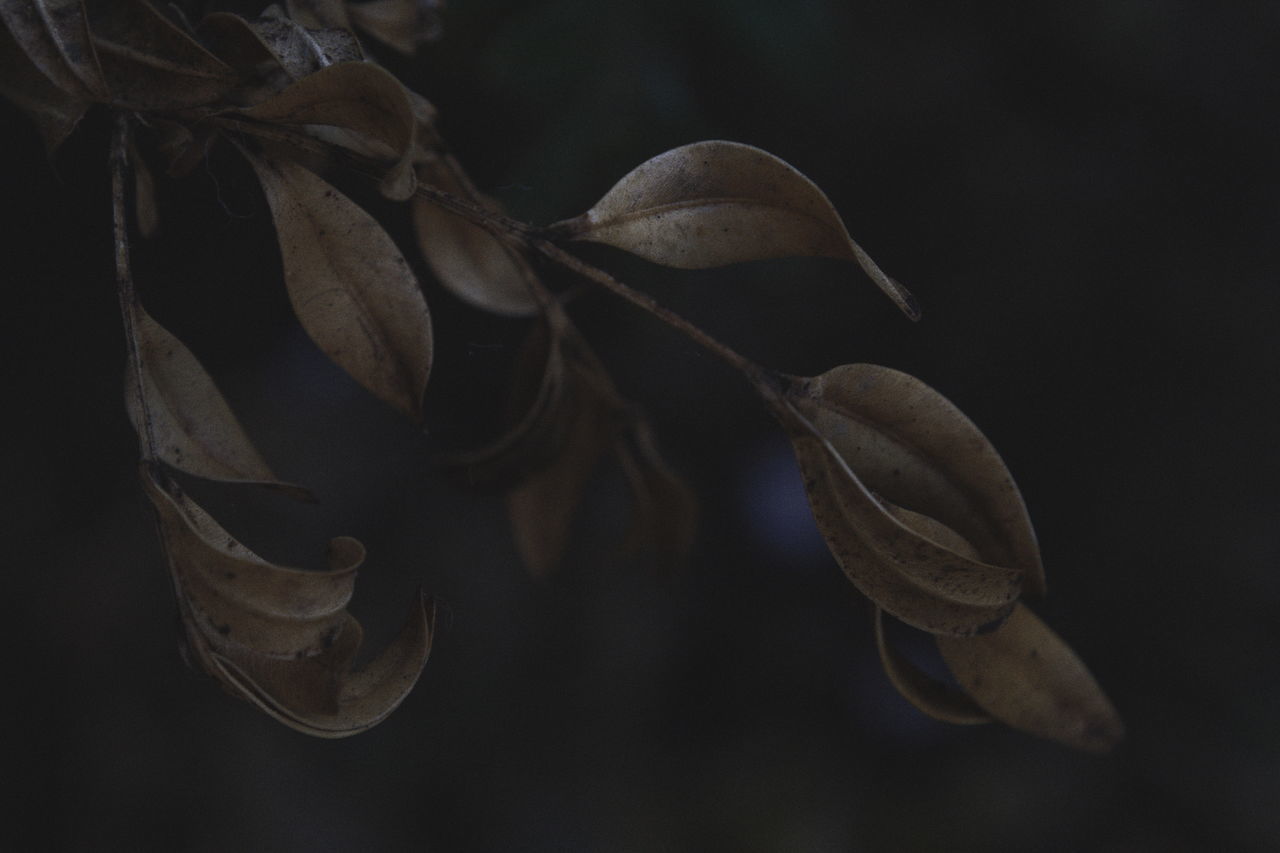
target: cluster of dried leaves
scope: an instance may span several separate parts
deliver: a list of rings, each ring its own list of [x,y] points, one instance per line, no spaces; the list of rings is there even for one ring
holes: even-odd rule
[[[335,738],[368,729],[394,709],[414,684],[431,648],[433,606],[422,596],[398,638],[362,669],[352,669],[362,630],[346,609],[365,549],[350,537],[332,540],[327,571],[304,571],[267,562],[239,543],[181,488],[174,472],[223,483],[266,487],[308,501],[306,489],[277,480],[194,354],[144,309],[133,286],[128,237],[156,231],[154,168],[181,178],[218,142],[235,146],[258,177],[278,234],[286,288],[298,320],[319,348],[372,394],[418,422],[433,357],[431,315],[411,266],[378,222],[323,177],[334,166],[370,176],[386,198],[409,204],[421,257],[444,287],[480,310],[532,320],[512,384],[507,426],[495,441],[448,460],[472,482],[502,486],[520,553],[532,571],[543,574],[557,563],[590,473],[611,453],[622,466],[635,497],[636,534],[675,556],[692,539],[693,497],[659,454],[648,424],[616,387],[530,259],[540,256],[584,277],[690,336],[749,380],[791,438],[818,526],[850,580],[874,603],[876,635],[885,669],[901,693],[929,715],[962,724],[993,719],[1080,748],[1105,751],[1123,736],[1117,715],[1078,657],[1019,600],[1045,592],[1038,547],[1018,490],[995,450],[961,411],[910,375],[871,365],[844,365],[812,378],[790,377],[762,368],[562,247],[577,240],[609,244],[663,265],[694,269],[792,255],[853,260],[913,319],[915,301],[853,242],[824,193],[792,167],[760,149],[721,140],[691,144],[659,155],[627,174],[586,213],[541,229],[508,219],[475,188],[437,133],[433,106],[365,56],[357,31],[390,49],[409,53],[439,33],[435,4],[418,0],[295,0],[252,19],[216,12],[195,23],[143,0],[0,0],[0,91],[29,113],[52,154],[94,104],[116,116],[111,155],[118,288],[128,344],[126,406],[139,438],[143,487],[154,507],[189,643],[200,665],[231,691],[301,732]],[[957,685],[938,683],[893,649],[882,630],[885,614],[933,635]]]

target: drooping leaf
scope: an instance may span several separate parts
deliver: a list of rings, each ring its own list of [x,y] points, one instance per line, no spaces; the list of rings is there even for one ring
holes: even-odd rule
[[[94,3],[89,8],[90,32],[105,78],[117,105],[138,110],[174,110],[210,104],[225,96],[237,83],[236,73],[144,0],[117,0],[110,3]]]
[[[147,162],[140,154],[131,136],[128,147],[128,160],[134,175],[134,217],[139,231],[143,237],[152,238],[158,229],[159,223],[158,206],[154,178]]]
[[[89,106],[90,102],[57,86],[36,68],[6,27],[0,27],[0,95],[8,99],[28,114],[42,137],[47,154],[52,155],[74,129]]]
[[[353,3],[346,7],[351,20],[358,28],[403,54],[413,54],[421,45],[438,39],[442,31],[439,10],[439,0],[371,0],[371,2]]]
[[[791,402],[832,445],[866,488],[892,502],[942,522],[973,543],[986,562],[1023,571],[1027,593],[1044,595],[1044,573],[1038,545],[1021,494],[995,448],[960,410],[920,380],[899,371],[873,365],[844,365],[792,386]]]
[[[140,400],[134,369],[127,369],[125,396],[129,417],[140,437],[149,434],[159,458],[176,469],[210,480],[262,485],[308,500],[311,494],[299,486],[280,482],[265,463],[209,375],[188,348],[139,306],[136,326],[143,390]],[[144,425],[143,399],[149,424]]]
[[[401,634],[364,669],[351,671],[363,634],[360,625],[345,609],[365,549],[354,539],[340,537],[331,543],[329,570],[317,572],[288,569],[262,560],[234,539],[203,510],[171,484],[162,483],[148,465],[143,467],[143,485],[157,510],[190,648],[203,668],[232,693],[246,699],[280,721],[304,733],[329,738],[350,736],[376,725],[401,703],[420,675],[431,648],[434,606],[421,593]]]
[[[416,154],[417,117],[406,89],[393,75],[378,66],[363,62],[348,62],[329,66],[302,78],[271,98],[241,111],[247,117],[268,122],[298,125],[325,125],[343,130],[355,138],[333,137],[333,141],[394,162],[383,181],[383,193],[398,200],[408,199],[416,183],[412,165]]]
[[[1107,752],[1124,738],[1124,726],[1117,712],[1087,668],[1064,641],[1021,603],[1000,628],[986,635],[964,638],[938,637],[939,650],[959,683],[975,701],[995,718],[1015,728],[1086,751]]]
[[[90,37],[83,0],[0,0],[0,17],[15,41],[45,77],[68,95],[79,101],[108,101],[111,96]]]
[[[484,229],[445,210],[420,195],[412,201],[412,213],[417,243],[422,255],[443,286],[469,304],[490,312],[507,316],[528,316],[539,310],[531,289],[539,286],[534,272],[521,252]],[[478,192],[455,159],[444,152],[439,158],[418,165],[419,181],[496,211],[496,204]]]
[[[827,257],[856,261],[878,286],[913,320],[920,315],[914,298],[899,284],[887,276],[852,239],[826,195],[799,171],[773,155],[752,146],[726,141],[703,141],[673,149],[648,160],[626,175],[584,215],[552,225],[552,230],[565,238],[605,243],[667,266],[694,269],[762,259],[800,256]]]
[[[373,218],[321,178],[291,162],[245,153],[259,177],[271,209],[281,249],[286,286],[297,318],[317,345],[333,360],[373,394],[419,422],[423,395],[432,360],[432,335],[429,311],[414,276],[393,241]]]
[[[948,723],[967,725],[989,722],[992,718],[966,694],[955,687],[932,678],[894,648],[889,641],[885,631],[883,610],[873,605],[873,624],[876,641],[882,665],[891,682],[901,695],[927,715]],[[919,533],[956,552],[972,559],[979,559],[979,555],[972,545],[954,531],[932,518],[887,504],[886,509],[899,521]]]
[[[965,580],[986,575],[987,568],[919,535],[891,516],[850,470],[829,442],[805,428],[803,419],[796,415],[798,422],[783,421],[787,425],[814,519],[832,554],[855,586],[876,604],[903,621],[930,633],[970,635],[1003,619],[1014,606],[1016,588],[1013,584],[1003,599],[989,600],[989,584],[979,583],[976,596]]]
[[[966,694],[929,676],[892,647],[885,635],[883,621],[885,617],[882,610],[876,606],[874,610],[874,627],[876,640],[882,666],[896,690],[914,706],[927,715],[943,722],[961,725],[971,725],[989,722],[993,719]]]

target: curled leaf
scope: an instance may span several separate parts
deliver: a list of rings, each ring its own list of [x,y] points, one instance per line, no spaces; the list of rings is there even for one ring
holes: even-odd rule
[[[955,406],[922,381],[899,371],[873,365],[857,364],[839,366],[817,377],[793,384],[789,399],[831,445],[866,488],[886,500],[936,519],[968,539],[987,562],[1024,572],[1026,590],[1033,595],[1044,595],[1044,572],[1036,538],[1020,492],[996,450],[972,422]]]
[[[961,725],[970,725],[990,722],[992,718],[966,694],[929,676],[891,646],[885,634],[883,622],[884,612],[878,607],[874,609],[874,632],[882,666],[893,685],[902,696],[918,709],[929,716],[944,722]]]
[[[262,458],[209,375],[188,348],[139,306],[136,310],[136,331],[143,387],[140,397],[134,368],[127,369],[125,398],[129,417],[139,435],[153,439],[157,456],[165,463],[190,474],[215,481],[249,483],[276,489],[303,499],[311,499],[308,491],[300,486],[279,482]]]
[[[359,623],[345,610],[365,550],[356,540],[341,536],[331,542],[329,570],[317,572],[285,568],[264,561],[229,535],[212,517],[171,484],[162,483],[151,468],[143,466],[143,483],[158,515],[188,640],[198,662],[232,693],[246,699],[280,721],[304,733],[322,737],[344,737],[364,731],[384,719],[400,704],[419,677],[431,649],[434,608],[421,593],[400,635],[363,669],[351,670],[364,635]]]
[[[508,316],[526,316],[535,313],[539,307],[531,289],[541,286],[524,255],[513,246],[500,240],[483,228],[445,210],[424,197],[413,198],[412,211],[416,240],[423,257],[443,286],[471,305],[493,313]],[[444,154],[417,166],[419,181],[496,211],[497,204],[478,192],[452,155]]]
[[[413,273],[390,237],[372,217],[325,181],[297,164],[246,153],[261,182],[273,215],[281,249],[286,287],[297,318],[316,344],[336,363],[373,394],[419,422],[423,395],[432,359],[432,335],[429,312]]]
[[[704,141],[672,149],[643,163],[621,179],[585,215],[553,225],[552,230],[565,238],[605,243],[667,266],[692,269],[719,266],[738,262],[797,256],[827,257],[856,261],[878,286],[912,319],[918,319],[919,309],[912,295],[886,275],[851,237],[825,194],[810,180],[783,160],[752,146],[728,141]]]
[[[916,533],[890,514],[852,472],[828,441],[809,429],[797,414],[789,425],[791,439],[815,521],[834,557],[856,587],[876,604],[911,625],[934,634],[970,635],[1002,620],[1014,606],[1017,585],[1006,584],[1004,593],[983,581],[991,569]]]
[[[1118,713],[1081,660],[1063,640],[1021,603],[1000,628],[984,636],[962,638],[938,637],[938,645],[943,657],[965,691],[991,716],[1015,728],[1083,750],[1095,752],[1108,752],[1124,738],[1124,727]]]
[[[90,37],[83,0],[3,0],[0,4],[0,18],[16,42],[45,77],[69,96],[82,101],[108,101],[111,96]]]
[[[241,111],[243,115],[261,121],[297,125],[322,125],[341,129],[351,136],[334,137],[332,141],[393,162],[383,182],[384,193],[398,200],[408,199],[415,185],[413,162],[416,153],[417,119],[414,106],[404,86],[386,70],[366,62],[345,62],[326,67],[297,81],[273,97]]]
[[[263,17],[250,21],[238,15],[221,12],[208,15],[200,22],[200,35],[213,52],[249,80],[267,79],[269,83],[268,95],[329,65],[363,60],[363,54],[353,34],[347,29],[307,29],[292,19],[280,17]]]

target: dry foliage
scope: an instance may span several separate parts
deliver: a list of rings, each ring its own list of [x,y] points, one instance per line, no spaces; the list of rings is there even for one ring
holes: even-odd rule
[[[363,631],[346,610],[365,548],[349,537],[332,541],[328,571],[308,571],[271,564],[237,541],[181,488],[173,474],[272,488],[308,501],[306,488],[278,481],[201,364],[138,300],[130,269],[129,232],[156,232],[155,172],[181,178],[215,144],[231,144],[248,160],[271,209],[292,309],[318,347],[373,395],[418,422],[433,359],[431,314],[411,267],[380,223],[321,176],[334,167],[370,177],[387,199],[408,204],[421,257],[445,287],[478,310],[530,319],[531,331],[511,384],[507,426],[492,443],[444,460],[468,481],[504,488],[515,541],[531,572],[549,573],[561,558],[589,476],[606,456],[619,462],[634,495],[634,537],[675,558],[693,539],[694,497],[662,458],[648,423],[623,396],[529,259],[557,264],[673,327],[726,362],[752,385],[791,439],[819,529],[850,580],[874,605],[876,635],[885,671],[902,694],[927,714],[959,724],[995,720],[1082,749],[1106,751],[1123,737],[1119,717],[1082,663],[1020,600],[1045,593],[1039,549],[1019,491],[996,451],[966,416],[924,382],[882,366],[844,365],[807,379],[764,369],[563,247],[578,240],[605,243],[665,266],[701,268],[769,258],[819,256],[854,261],[912,320],[920,316],[913,298],[855,243],[824,193],[792,166],[759,149],[733,142],[705,140],[660,154],[629,172],[588,211],[545,228],[513,221],[477,190],[437,133],[433,106],[363,54],[360,35],[407,54],[440,34],[436,4],[414,0],[288,2],[251,19],[219,12],[193,23],[170,7],[138,0],[0,0],[0,90],[30,115],[52,155],[93,104],[112,110],[116,127],[110,152],[119,299],[128,345],[125,402],[140,441],[142,487],[153,505],[194,660],[226,688],[297,730],[327,738],[356,734],[385,718],[413,686],[432,646],[433,609],[428,598],[414,602],[403,633],[365,667],[352,669]],[[885,639],[885,613],[934,636],[956,684],[937,683],[899,654]],[[145,163],[134,140],[145,136],[158,162]]]

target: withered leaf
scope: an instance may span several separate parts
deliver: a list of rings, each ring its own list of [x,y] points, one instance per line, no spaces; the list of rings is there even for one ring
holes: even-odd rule
[[[887,276],[851,237],[825,194],[803,174],[777,157],[753,146],[728,141],[704,141],[672,149],[643,163],[621,179],[586,214],[552,225],[552,231],[566,238],[604,243],[668,266],[691,269],[719,266],[738,262],[796,256],[828,257],[856,261],[878,286],[913,320],[920,315],[914,298],[898,283]]]
[[[346,0],[286,0],[287,16],[307,28],[343,28],[350,29],[351,24],[347,12]]]
[[[181,109],[213,103],[230,91],[238,81],[236,73],[144,0],[118,0],[118,2],[92,4],[89,8],[91,37],[115,105],[139,110],[164,110]]]
[[[364,62],[347,62],[329,66],[302,78],[271,98],[241,111],[243,115],[263,121],[299,125],[324,125],[345,130],[353,139],[345,135],[330,138],[335,142],[393,162],[383,182],[384,193],[398,200],[405,200],[412,194],[416,182],[413,170],[413,160],[417,152],[416,139],[417,121],[414,108],[406,89],[393,75],[378,66]]]
[[[685,559],[693,544],[697,528],[698,502],[691,488],[660,453],[652,428],[647,421],[637,420],[615,444],[614,449],[627,480],[633,499],[631,528],[628,533],[628,545],[634,549],[645,548],[664,562],[676,564]]]
[[[536,312],[539,306],[530,289],[540,286],[528,262],[517,248],[500,240],[483,228],[445,210],[424,197],[418,196],[412,201],[412,213],[417,243],[422,255],[443,286],[471,305],[493,313],[508,316],[526,316]],[[498,205],[478,192],[452,155],[444,153],[437,158],[417,166],[419,181],[496,211]]]
[[[934,679],[893,648],[886,635],[884,623],[885,616],[881,608],[873,606],[873,624],[876,641],[882,665],[891,682],[901,695],[927,715],[945,722],[964,725],[989,722],[992,718],[963,691]],[[899,521],[908,527],[957,553],[973,559],[979,559],[979,554],[970,543],[954,531],[932,518],[887,504],[886,509]]]
[[[371,216],[322,179],[294,163],[246,153],[264,188],[278,233],[287,290],[299,321],[318,346],[361,385],[417,422],[421,420],[422,397],[432,362],[432,333],[429,312],[416,279],[393,241]]]
[[[38,70],[19,46],[7,28],[0,26],[0,94],[26,112],[36,126],[44,142],[47,155],[52,155],[73,130],[89,106],[90,102],[57,86]]]
[[[353,3],[346,7],[351,21],[360,29],[401,53],[412,55],[420,45],[438,39],[442,30],[437,0],[371,0],[371,2]]]
[[[90,38],[83,0],[0,0],[0,18],[16,42],[45,77],[69,96],[81,101],[107,101],[111,97]]]
[[[902,372],[872,364],[841,365],[819,376],[793,384],[790,399],[795,406],[832,445],[865,487],[888,501],[919,512],[950,527],[973,544],[987,562],[1023,571],[1026,592],[1044,595],[1044,571],[1036,538],[1019,490],[994,447],[959,409],[922,381]]]
[[[1012,727],[1086,751],[1107,752],[1124,738],[1124,725],[1115,709],[1077,654],[1025,606],[1018,604],[1004,624],[991,633],[975,637],[937,637],[940,652],[961,686],[993,717]]]
[[[157,510],[189,643],[201,665],[231,692],[251,702],[281,722],[307,734],[333,738],[360,733],[381,721],[400,704],[420,675],[430,651],[434,608],[420,593],[407,624],[398,637],[363,670],[350,670],[364,636],[359,624],[345,609],[364,550],[356,540],[341,536],[331,543],[329,569],[320,573],[290,569],[265,562],[234,539],[202,509],[171,484],[162,484],[148,465],[143,467],[143,485]]]
[[[215,384],[189,349],[138,305],[136,332],[150,436],[156,443],[155,452],[162,461],[182,471],[211,480],[262,485],[305,499],[311,499],[307,489],[278,481],[255,448]],[[140,436],[147,435],[134,369],[127,369],[125,396],[129,418]]]
[[[278,17],[263,17],[250,21],[231,13],[212,13],[200,22],[200,36],[220,58],[248,78],[266,78],[277,84],[270,89],[279,89],[329,65],[363,60],[363,55],[353,33],[344,29],[307,29],[291,19]],[[272,81],[273,71],[282,79]]]
[[[792,421],[783,421],[788,428],[815,521],[834,557],[856,587],[876,604],[903,621],[934,634],[970,635],[1004,618],[1014,606],[1016,587],[1001,596],[991,596],[988,583],[969,590],[965,580],[984,577],[989,567],[966,558],[914,532],[891,515],[854,475],[829,442],[810,430],[798,413]]]
[[[148,164],[138,151],[131,136],[128,146],[128,160],[134,176],[134,214],[138,229],[142,236],[149,238],[154,236],[159,227],[159,218],[154,177]]]

